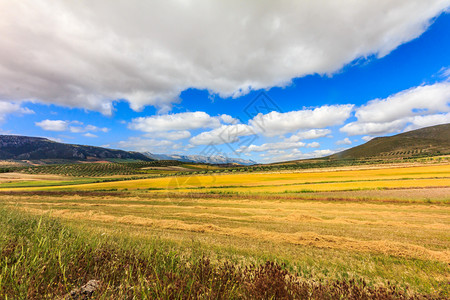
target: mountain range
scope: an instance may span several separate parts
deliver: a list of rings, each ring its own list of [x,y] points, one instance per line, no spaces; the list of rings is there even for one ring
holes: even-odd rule
[[[186,162],[216,164],[233,164],[250,165],[257,163],[253,161],[237,158],[233,158],[222,156],[177,155],[153,154],[149,152],[142,153],[138,152],[110,149],[101,147],[60,143],[44,138],[13,135],[0,135],[0,160],[70,160],[83,161],[88,160],[93,161],[113,159],[129,159],[149,161],[154,160],[176,160]]]
[[[205,155],[180,155],[176,154],[172,155],[168,154],[155,154],[148,152],[143,152],[143,154],[154,160],[175,160],[185,162],[197,163],[218,164],[231,164],[250,165],[258,164],[255,161],[238,158],[233,158],[221,155],[203,156]]]

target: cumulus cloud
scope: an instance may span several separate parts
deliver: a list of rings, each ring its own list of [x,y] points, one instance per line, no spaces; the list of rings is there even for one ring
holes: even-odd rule
[[[216,145],[229,143],[233,143],[239,141],[239,137],[255,135],[261,135],[270,137],[298,131],[299,129],[320,128],[301,131],[286,139],[286,143],[295,143],[305,139],[312,139],[326,136],[332,132],[328,129],[321,129],[324,127],[341,124],[350,116],[353,106],[348,104],[344,105],[323,106],[312,109],[307,109],[282,113],[274,111],[266,114],[259,113],[246,124],[222,125],[221,127],[208,131],[203,132],[192,138],[189,142],[193,145],[205,145],[212,144]],[[144,118],[134,119],[130,128],[144,130],[145,125],[142,125]],[[155,124],[154,117],[144,119],[150,124]],[[166,119],[169,115],[155,117]],[[165,129],[169,126],[161,126]]]
[[[30,100],[84,108],[112,114],[114,100],[125,99],[133,109],[139,110],[146,105],[154,105],[167,112],[173,102],[177,102],[180,92],[189,88],[205,89],[223,96],[239,96],[251,90],[286,85],[294,78],[310,74],[330,74],[357,58],[371,55],[384,56],[400,45],[421,35],[429,26],[432,20],[449,6],[450,0],[399,0],[337,1],[329,0],[307,1],[272,1],[266,0],[232,1],[140,1],[136,0],[122,1],[99,0],[95,1],[44,1],[25,0],[21,1],[0,1],[0,83],[0,100],[17,101]]]
[[[174,149],[178,149],[180,145],[171,141],[165,140],[160,140],[147,138],[137,137],[131,137],[125,141],[120,141],[118,144],[119,148],[124,149],[143,152],[148,152],[146,151],[157,153],[169,152]]]
[[[373,139],[375,137],[371,136],[365,136],[361,137],[362,140],[366,142],[367,142]]]
[[[281,152],[277,154],[279,155],[270,156],[266,156],[262,159],[266,162],[277,162],[295,160],[304,159],[317,158],[327,156],[332,154],[336,152],[335,151],[328,149],[316,150],[311,152],[305,153],[297,149],[293,149],[289,152],[288,153],[284,152]]]
[[[247,136],[255,135],[256,134],[252,127],[245,124],[237,124],[233,125],[223,125],[220,127],[210,131],[203,132],[194,137],[189,140],[192,145],[217,145],[229,143],[234,143],[238,141],[240,137]]]
[[[351,145],[352,143],[352,142],[349,138],[345,138],[341,140],[339,140],[335,143],[338,145]]]
[[[35,125],[42,128],[43,130],[52,131],[56,131],[60,132],[65,131],[69,131],[73,133],[84,133],[89,131],[96,132],[107,132],[110,130],[105,127],[99,127],[92,125],[86,125],[84,126],[82,122],[77,121],[55,120],[51,120],[47,119],[39,122],[35,122]],[[78,126],[70,126],[73,124]]]
[[[309,143],[305,146],[308,148],[318,148],[320,147],[320,143],[316,142],[313,142]]]
[[[331,134],[331,130],[327,129],[310,129],[312,130],[302,131],[297,133],[290,136],[287,140],[293,142],[299,141],[301,140],[314,139],[323,137],[327,136]]]
[[[240,140],[239,138],[244,136],[259,135],[270,137],[282,135],[298,131],[300,129],[308,129],[298,132],[287,139],[285,143],[294,144],[302,140],[320,138],[330,134],[331,130],[322,128],[326,127],[341,124],[350,116],[353,106],[348,104],[344,105],[323,106],[312,109],[307,109],[282,113],[274,111],[266,114],[259,113],[246,124],[222,125],[221,127],[208,131],[203,132],[191,138],[190,143],[193,145],[206,145],[210,144],[217,145],[229,143],[234,143]],[[137,128],[135,124],[143,122],[135,119],[130,128]],[[166,116],[160,116],[160,118],[166,118]],[[144,126],[139,126],[143,130]],[[318,129],[310,129],[308,128],[320,128]],[[152,118],[152,124],[155,124]]]
[[[84,136],[87,137],[93,138],[97,138],[98,136],[94,134],[87,132],[89,133],[85,133]]]
[[[328,149],[323,149],[319,150],[316,150],[312,152],[304,154],[304,158],[315,158],[327,156],[335,153],[335,151]]]
[[[105,127],[99,127],[92,125],[87,125],[85,126],[70,126],[69,129],[71,132],[76,133],[81,133],[89,131],[98,132],[105,132],[105,133],[109,131],[109,129]],[[82,123],[79,125],[83,125]],[[74,123],[73,121],[72,123]]]
[[[298,148],[306,146],[306,144],[302,142],[277,142],[275,143],[267,143],[260,145],[256,145],[244,146],[239,149],[238,152],[263,152],[273,150],[282,150],[289,149]]]
[[[171,140],[180,140],[188,138],[192,135],[191,134],[189,131],[185,130],[183,130],[179,131],[159,132],[149,133],[143,136],[149,137],[166,139]]]
[[[405,131],[408,131],[425,127],[437,125],[442,124],[450,123],[450,113],[441,113],[443,114],[438,114],[422,116],[416,116],[410,119],[410,123],[405,129]]]
[[[231,124],[235,124],[239,123],[239,120],[230,116],[231,115],[223,114],[220,116],[220,120],[224,123]]]
[[[20,103],[6,102],[0,102],[0,122],[4,121],[6,116],[10,114],[33,114],[34,112],[26,107],[22,107]]]
[[[380,135],[390,133],[397,132],[401,130],[405,127],[406,123],[406,119],[402,119],[389,122],[379,123],[371,122],[367,123],[361,122],[355,122],[349,123],[340,129],[341,132],[345,132],[349,135]]]
[[[370,101],[365,105],[357,109],[355,115],[359,122],[390,122],[407,117],[424,114],[431,114],[439,112],[450,111],[450,82],[444,82],[431,85],[426,85],[412,88],[393,95],[385,99],[377,99]]]
[[[260,113],[249,122],[250,125],[263,134],[269,137],[294,132],[301,129],[322,128],[330,126],[339,125],[349,118],[353,108],[352,104],[348,104],[344,105],[327,105],[312,109],[307,109],[282,113],[275,111],[265,114]],[[316,133],[310,132],[311,137]]]
[[[172,114],[159,115],[147,117],[141,117],[133,119],[132,121],[128,126],[129,129],[137,130],[149,133],[158,132],[189,130],[203,128],[216,128],[221,125],[219,117],[212,117],[207,113],[200,111],[188,112]]]
[[[68,128],[69,122],[61,120],[49,120],[47,119],[40,122],[36,122],[35,125],[42,128],[43,130],[52,131],[64,131],[68,130]]]
[[[385,99],[377,99],[370,101],[365,105],[356,109],[355,115],[358,120],[347,124],[339,130],[350,135],[378,135],[402,131],[407,130],[440,124],[449,123],[448,114],[450,111],[450,82],[444,80],[444,82],[416,87],[395,94]]]

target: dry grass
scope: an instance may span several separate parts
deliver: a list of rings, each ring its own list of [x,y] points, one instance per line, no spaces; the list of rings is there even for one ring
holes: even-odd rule
[[[155,219],[139,217],[131,215],[127,215],[119,217],[98,212],[94,210],[89,210],[81,212],[73,212],[70,210],[55,210],[51,211],[47,210],[27,208],[26,211],[36,214],[44,214],[49,213],[53,216],[76,220],[83,220],[89,222],[93,221],[98,222],[117,223],[166,229],[205,233],[210,233],[228,236],[242,237],[263,240],[278,243],[287,243],[322,248],[331,248],[352,251],[357,251],[372,252],[403,257],[437,260],[446,263],[450,263],[450,251],[446,250],[442,251],[436,251],[420,246],[384,240],[370,241],[364,241],[348,238],[330,235],[321,235],[314,232],[302,232],[288,233],[259,230],[254,228],[242,227],[229,228],[203,222],[199,224],[169,219]],[[284,220],[293,221],[299,221],[310,220],[314,217],[305,216],[291,215]],[[438,229],[449,228],[450,225],[439,224]],[[277,221],[266,217],[263,221]],[[396,226],[401,225],[401,223],[394,223]],[[368,225],[375,225],[374,221]],[[200,214],[200,218],[205,216]],[[355,224],[353,221],[349,224]]]

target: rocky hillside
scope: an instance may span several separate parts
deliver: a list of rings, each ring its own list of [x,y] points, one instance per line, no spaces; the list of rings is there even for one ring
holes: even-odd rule
[[[138,152],[131,152],[120,150],[116,150],[92,146],[78,145],[59,143],[45,138],[21,136],[13,135],[0,135],[0,160],[30,160],[53,159],[66,159],[85,160],[92,159],[96,160],[107,159],[132,159],[150,161],[150,158]]]

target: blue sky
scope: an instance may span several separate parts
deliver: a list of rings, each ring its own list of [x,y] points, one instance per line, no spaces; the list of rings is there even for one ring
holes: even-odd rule
[[[5,21],[16,26],[14,31],[0,25],[0,33],[12,42],[0,42],[0,117],[0,133],[47,137],[65,143],[84,144],[157,153],[216,154],[267,162],[323,156],[363,143],[375,136],[396,134],[408,130],[450,122],[450,14],[445,13],[449,1],[436,1],[425,10],[418,5],[411,8],[408,4],[378,8],[374,2],[371,6],[355,8],[354,20],[342,27],[339,11],[329,10],[331,27],[313,23],[308,30],[300,27],[282,8],[272,7],[274,32],[252,32],[258,25],[263,29],[267,15],[255,15],[255,7],[207,7],[209,13],[218,15],[218,21],[201,20],[188,31],[167,29],[164,36],[131,26],[126,33],[120,32],[109,14],[92,20],[102,38],[97,44],[95,36],[80,25],[74,29],[82,19],[83,7],[51,7],[55,13],[62,10],[73,23],[57,32],[51,29],[58,19],[42,24],[33,32],[25,25],[16,25],[21,13],[44,17],[44,7],[35,8],[31,2]],[[218,33],[232,33],[241,27],[227,29],[227,19],[221,20],[224,8],[254,21],[235,37],[245,45],[235,44],[233,33],[229,40],[216,37]],[[157,9],[172,9],[181,22],[195,22],[188,7],[184,7],[182,16],[176,7]],[[398,11],[399,19],[382,24],[387,17],[386,10]],[[366,13],[375,19],[368,25],[359,17]],[[135,18],[139,20],[138,12],[131,9],[123,15]],[[111,33],[116,47],[111,49],[110,39],[102,40]],[[185,52],[178,51],[180,39],[184,40]],[[43,46],[50,37],[53,44],[48,50]],[[166,26],[164,20],[155,20],[153,25]],[[356,25],[366,25],[362,31],[351,29]],[[139,37],[139,43],[130,37],[130,31]],[[324,10],[320,7],[310,8],[313,12]],[[337,25],[337,34],[328,34]],[[206,30],[203,22],[213,22]],[[205,44],[196,40],[205,37]],[[258,117],[248,112],[259,112]],[[27,40],[22,46],[20,38]]]

